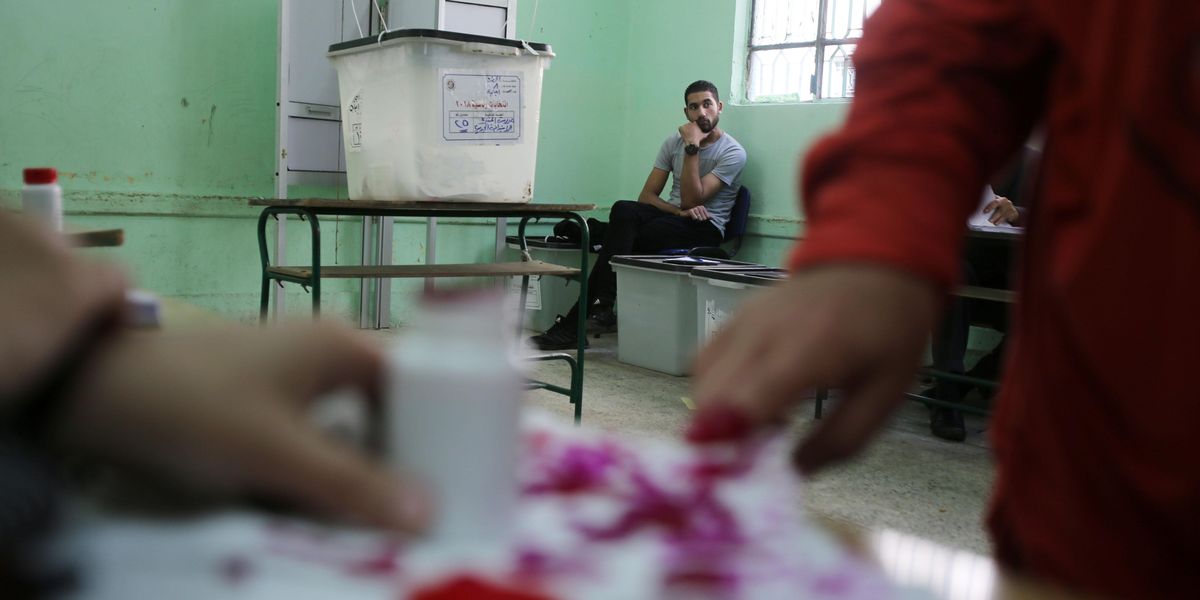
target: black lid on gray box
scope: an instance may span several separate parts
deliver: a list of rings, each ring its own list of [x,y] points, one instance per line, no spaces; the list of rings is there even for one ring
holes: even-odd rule
[[[612,264],[679,273],[687,273],[698,268],[725,268],[738,267],[753,268],[755,264],[738,261],[708,258],[683,256],[649,255],[621,255],[612,257]]]
[[[697,278],[703,278],[727,281],[758,286],[772,285],[788,278],[790,274],[783,269],[764,267],[754,269],[710,269],[702,268],[693,270],[691,276]]]

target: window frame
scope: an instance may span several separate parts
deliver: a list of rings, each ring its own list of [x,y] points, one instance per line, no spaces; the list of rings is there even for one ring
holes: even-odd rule
[[[761,0],[751,0],[749,4],[749,15],[750,25],[746,42],[746,50],[744,66],[744,101],[749,104],[796,104],[829,101],[850,101],[853,95],[831,98],[825,97],[825,54],[828,47],[849,44],[859,45],[863,36],[843,38],[826,38],[827,20],[829,16],[829,4],[831,0],[818,0],[817,34],[815,40],[804,42],[789,42],[754,46],[755,30],[758,24],[755,17],[756,7]],[[811,99],[777,102],[750,99],[750,91],[753,87],[750,79],[753,54],[758,51],[783,50],[796,48],[813,48],[816,63],[813,75],[814,81]]]

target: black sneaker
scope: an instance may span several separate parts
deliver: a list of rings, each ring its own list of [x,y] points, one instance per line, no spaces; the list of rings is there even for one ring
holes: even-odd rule
[[[592,309],[587,321],[587,329],[588,333],[598,334],[614,332],[617,330],[617,317],[611,306],[604,307],[597,306]]]
[[[578,348],[577,323],[573,320],[568,321],[561,315],[557,315],[554,323],[545,333],[531,337],[530,342],[538,349],[543,351],[556,350],[572,350]],[[588,345],[585,337],[583,347],[587,349]]]
[[[942,407],[933,407],[931,411],[930,422],[931,433],[938,438],[956,442],[963,442],[966,437],[966,430],[964,421],[961,411]]]

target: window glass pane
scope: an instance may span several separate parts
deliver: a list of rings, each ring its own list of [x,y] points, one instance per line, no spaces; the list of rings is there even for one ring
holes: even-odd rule
[[[820,0],[754,0],[754,8],[751,46],[775,44],[811,42],[816,40],[818,28],[818,9]]]
[[[881,0],[827,0],[828,4],[825,31],[825,37],[829,39],[848,39],[861,37],[863,24],[866,17],[870,16],[879,5]]]
[[[749,101],[769,102],[774,101],[807,101],[813,99],[813,80],[816,66],[815,49],[810,47],[776,50],[753,51],[750,56],[750,71],[747,95]]]
[[[825,50],[825,60],[823,68],[822,98],[848,98],[853,96],[855,83],[855,74],[851,58],[856,47],[855,43],[846,45],[827,46]]]

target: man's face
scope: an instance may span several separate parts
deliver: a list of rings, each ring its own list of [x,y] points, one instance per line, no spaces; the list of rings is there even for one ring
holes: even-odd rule
[[[685,114],[688,120],[697,124],[701,131],[707,134],[717,127],[720,112],[723,108],[723,104],[715,99],[710,91],[703,91],[690,94],[686,97]]]

